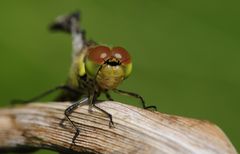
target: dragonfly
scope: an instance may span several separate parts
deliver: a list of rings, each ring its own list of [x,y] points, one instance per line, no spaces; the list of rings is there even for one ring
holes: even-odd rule
[[[123,81],[129,77],[132,71],[132,61],[131,57],[129,53],[125,48],[118,46],[110,46],[96,43],[95,41],[89,40],[86,39],[86,33],[84,29],[82,29],[80,22],[80,12],[75,12],[68,15],[62,16],[58,16],[50,26],[50,31],[58,31],[67,33],[72,36],[72,62],[69,74],[67,81],[64,85],[57,86],[31,99],[23,101],[24,100],[16,100],[12,102],[33,102],[38,100],[58,90],[61,90],[61,93],[56,97],[55,101],[69,101],[73,102],[64,112],[66,118],[70,123],[76,133],[73,139],[73,143],[79,134],[80,130],[73,122],[70,118],[71,113],[81,104],[84,102],[88,102],[89,106],[94,108],[98,110],[104,114],[109,118],[109,128],[114,127],[113,119],[111,114],[97,106],[96,103],[98,98],[101,94],[105,94],[106,98],[111,101],[114,101],[109,92],[112,91],[118,94],[134,97],[140,100],[141,104],[144,109],[152,109],[157,110],[156,106],[147,106],[142,96],[133,92],[130,92],[118,89],[118,87]]]

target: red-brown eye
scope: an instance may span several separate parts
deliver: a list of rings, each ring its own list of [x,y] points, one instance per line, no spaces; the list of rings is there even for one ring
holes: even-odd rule
[[[121,63],[126,64],[132,63],[131,62],[131,58],[129,54],[124,48],[120,47],[113,47],[112,50],[112,56],[118,59]]]
[[[111,52],[109,48],[105,46],[98,46],[96,47],[90,48],[89,51],[88,58],[96,63],[101,64],[110,57],[111,57]]]

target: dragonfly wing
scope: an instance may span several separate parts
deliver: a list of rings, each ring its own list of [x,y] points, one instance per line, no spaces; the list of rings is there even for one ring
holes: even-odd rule
[[[86,44],[85,31],[79,26],[80,18],[80,14],[79,12],[75,12],[69,15],[63,16],[58,16],[55,20],[50,26],[50,30],[53,31],[59,31],[68,33],[72,35],[72,41],[73,49],[72,56],[73,58],[80,53]]]

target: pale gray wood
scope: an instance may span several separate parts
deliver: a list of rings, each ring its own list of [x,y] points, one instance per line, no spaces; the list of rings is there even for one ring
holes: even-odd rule
[[[19,148],[26,146],[51,149],[57,151],[81,152],[85,151],[97,153],[117,153],[160,154],[172,154],[176,153],[191,154],[236,154],[237,152],[229,140],[220,128],[210,122],[170,115],[158,112],[154,112],[123,104],[116,102],[108,102],[110,101],[96,104],[101,108],[112,114],[115,128],[109,128],[108,124],[109,120],[104,114],[94,109],[90,113],[88,105],[84,105],[78,108],[70,117],[81,130],[80,134],[76,140],[76,145],[72,144],[72,139],[74,135],[74,131],[66,120],[61,127],[60,123],[64,117],[64,111],[71,103],[34,103],[17,107],[0,109],[0,150]]]

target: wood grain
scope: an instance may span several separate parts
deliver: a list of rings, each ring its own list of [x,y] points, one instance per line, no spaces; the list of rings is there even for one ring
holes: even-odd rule
[[[71,114],[70,119],[81,129],[80,133],[76,139],[75,144],[72,143],[72,139],[75,133],[68,121],[62,122],[64,118],[64,111],[71,103],[37,103],[9,108],[0,109],[0,152],[11,150],[29,149],[34,148],[41,149],[45,148],[64,153],[75,153],[80,152],[118,154],[136,153],[141,154],[172,154],[176,153],[193,154],[237,154],[236,150],[220,128],[210,122],[164,114],[159,112],[154,112],[127,105],[116,102],[109,101],[96,104],[101,108],[112,114],[115,127],[110,129],[108,125],[109,120],[104,114],[94,109],[90,112],[88,105],[82,105]]]

